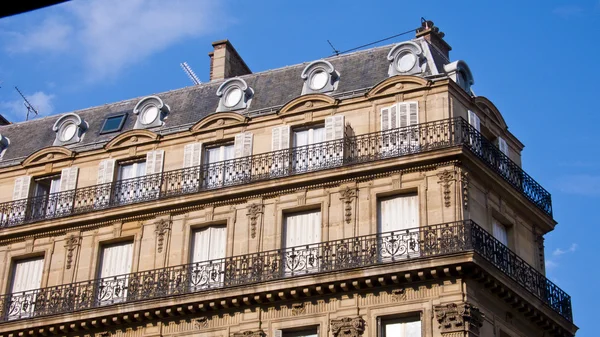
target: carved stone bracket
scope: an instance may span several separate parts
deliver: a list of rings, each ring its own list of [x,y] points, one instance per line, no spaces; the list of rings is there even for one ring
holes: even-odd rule
[[[344,201],[345,206],[344,211],[344,218],[346,223],[350,224],[352,220],[352,204],[353,200],[357,197],[357,192],[359,191],[355,188],[346,187],[346,189],[340,191],[340,200]]]
[[[469,172],[462,170],[461,173],[462,196],[464,209],[468,209],[469,197],[469,192],[468,194],[469,188]]]
[[[402,301],[406,300],[406,290],[403,288],[399,288],[401,289],[393,289],[391,293],[391,296],[392,300],[397,301]]]
[[[469,336],[479,336],[479,329],[482,325],[484,316],[477,307],[474,306],[469,303],[452,303],[444,305],[436,306],[434,308],[436,318],[439,323],[439,328],[443,336],[454,336],[458,333],[469,333]]]
[[[543,234],[539,233],[534,227],[534,231],[535,241],[537,245],[539,263],[541,270],[545,270],[545,247]]]
[[[66,269],[70,269],[72,267],[74,252],[76,248],[80,245],[80,237],[73,234],[71,234],[65,241],[65,247],[67,251],[66,262]]]
[[[201,317],[196,319],[193,321],[196,329],[203,329],[208,327],[208,318],[206,317]]]
[[[450,207],[451,205],[451,183],[455,180],[455,176],[454,171],[446,170],[443,171],[438,173],[437,175],[439,179],[438,183],[442,184],[443,191],[444,203],[445,207]]]
[[[334,337],[357,337],[362,335],[365,330],[365,321],[360,317],[351,318],[349,317],[343,317],[345,318],[335,319],[331,320],[331,330]]]
[[[232,334],[233,337],[264,337],[265,335],[264,331],[262,330],[257,330],[255,331],[251,331],[237,332]]]
[[[305,308],[304,303],[295,303],[293,304],[292,305],[292,310],[291,308],[292,315],[300,315],[305,313]]]
[[[257,222],[259,215],[263,213],[263,205],[258,203],[253,203],[248,206],[248,210],[247,215],[249,216],[250,222],[250,226],[251,238],[255,238],[256,236],[256,230]]]
[[[155,232],[157,236],[157,249],[158,253],[161,253],[163,249],[164,243],[164,239],[166,234],[170,228],[172,223],[172,221],[166,219],[162,219],[158,221],[157,221],[155,225]]]

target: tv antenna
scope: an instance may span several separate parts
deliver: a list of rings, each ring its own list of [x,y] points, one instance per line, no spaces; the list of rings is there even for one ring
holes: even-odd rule
[[[35,113],[36,117],[38,114],[38,112],[18,88],[18,87],[15,86],[15,88],[20,95],[23,99],[24,101],[24,105],[27,109],[26,121],[27,121],[31,112]]]
[[[199,78],[197,77],[195,73],[187,63],[188,62],[182,62],[184,63],[180,63],[180,65],[184,71],[188,76],[190,79],[194,84],[194,85],[198,85],[202,83],[201,82]]]
[[[340,51],[336,49],[330,41],[331,40],[327,40],[328,43],[331,47],[336,55],[337,57],[340,53]]]

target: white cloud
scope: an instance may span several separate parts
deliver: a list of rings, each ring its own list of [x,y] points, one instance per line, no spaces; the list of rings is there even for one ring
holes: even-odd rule
[[[575,174],[561,177],[557,184],[558,189],[565,193],[586,196],[600,196],[600,175],[580,174]]]
[[[558,263],[553,260],[545,260],[545,266],[547,270],[551,270],[556,268],[558,267]]]
[[[187,38],[199,36],[226,26],[227,21],[224,17],[220,1],[200,0],[175,0],[166,2],[159,0],[92,0],[68,2],[60,7],[61,14],[45,20],[42,25],[35,29],[17,33],[12,32],[5,50],[15,53],[44,52],[48,51],[62,53],[80,60],[89,80],[97,81],[115,77],[125,68],[136,64],[153,54],[167,49],[171,46]]]
[[[50,115],[54,112],[54,106],[53,101],[56,95],[45,93],[40,91],[29,95],[25,95],[27,99],[35,108],[39,113],[38,117]],[[22,99],[18,99],[11,101],[0,101],[0,111],[9,121],[14,122],[25,120],[27,110]],[[35,114],[30,114],[30,119],[35,117]]]
[[[571,253],[575,252],[578,246],[577,244],[573,243],[568,249],[564,250],[560,248],[558,248],[551,254],[554,256],[559,256],[563,255],[567,253]]]

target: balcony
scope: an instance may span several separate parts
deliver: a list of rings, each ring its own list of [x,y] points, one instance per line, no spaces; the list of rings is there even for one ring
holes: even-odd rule
[[[0,203],[0,228],[9,227],[144,202],[197,193],[210,190],[262,181],[289,176],[399,157],[441,149],[462,146],[468,149],[545,214],[552,217],[551,195],[546,190],[462,118],[457,118],[426,123],[420,125],[373,133],[306,146],[277,151],[162,173],[56,193],[45,196]]]
[[[312,274],[334,272],[371,266],[399,263],[463,252],[476,252],[510,279],[530,293],[568,321],[572,323],[571,298],[566,293],[474,222],[466,221],[415,228],[401,231],[362,236],[281,250],[276,250],[128,274],[104,279],[99,279],[0,296],[0,322],[78,311],[129,302],[168,297],[260,283]]]

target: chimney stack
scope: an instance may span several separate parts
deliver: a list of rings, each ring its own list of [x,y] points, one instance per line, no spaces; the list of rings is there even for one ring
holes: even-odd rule
[[[210,58],[210,81],[216,80],[220,80],[253,73],[251,71],[232,45],[228,40],[221,40],[212,43],[214,50],[208,54]]]
[[[438,26],[435,26],[433,21],[421,19],[421,27],[416,30],[416,38],[422,37],[435,47],[449,60],[449,53],[452,49],[450,45],[444,41],[443,36],[444,38],[445,34],[439,30]]]

